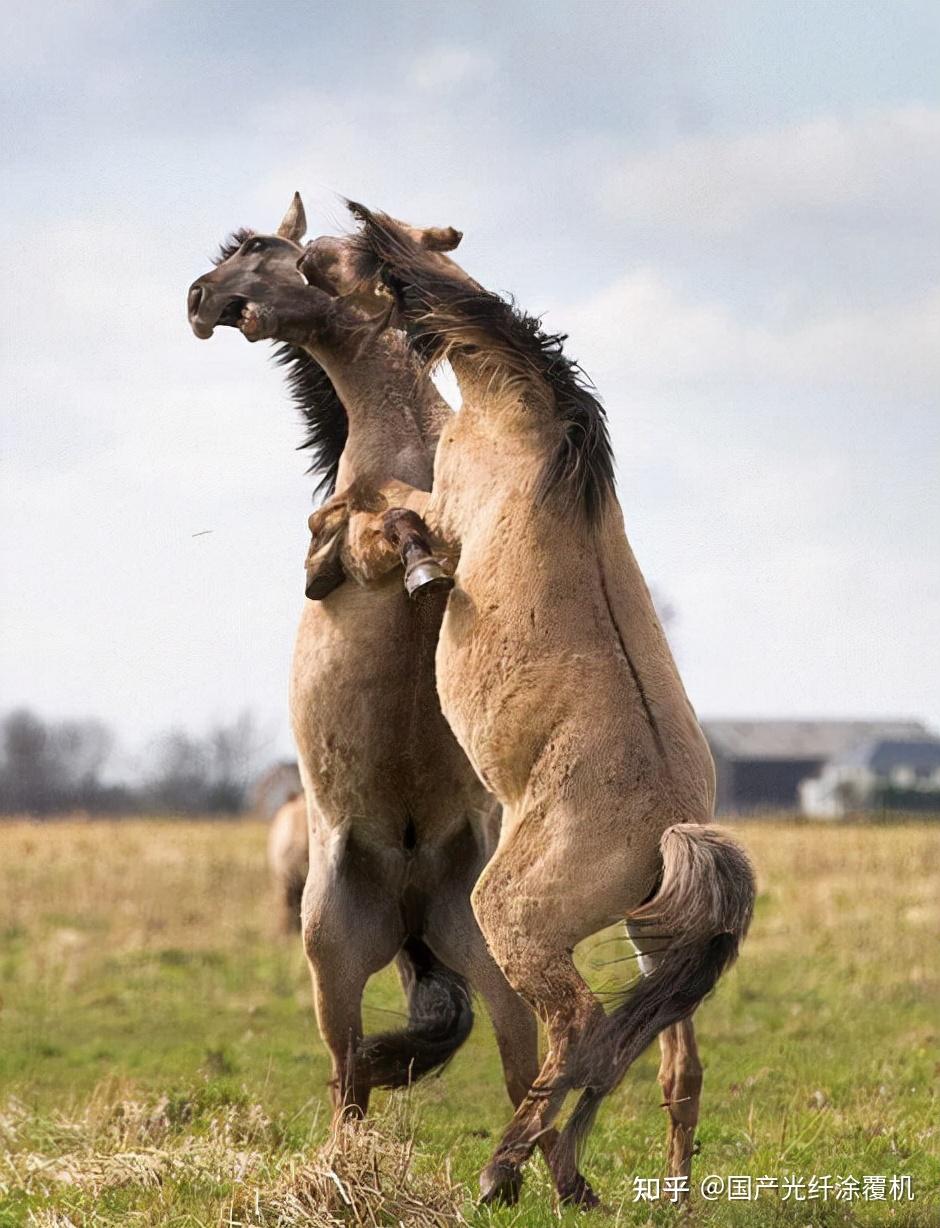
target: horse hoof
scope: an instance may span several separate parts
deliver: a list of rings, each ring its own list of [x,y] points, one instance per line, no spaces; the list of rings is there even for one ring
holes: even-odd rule
[[[454,587],[454,579],[446,573],[439,563],[433,559],[427,559],[417,563],[405,573],[405,585],[406,591],[410,597],[417,598],[434,591],[448,591]]]
[[[508,1164],[496,1162],[487,1166],[480,1178],[480,1205],[513,1206],[518,1202],[522,1184],[522,1174],[518,1168]]]
[[[346,576],[338,559],[335,564],[331,564],[309,569],[306,576],[305,595],[310,601],[322,601],[344,582]]]
[[[560,1202],[562,1206],[576,1207],[585,1211],[591,1210],[600,1206],[600,1200],[587,1181],[582,1175],[578,1174],[570,1188],[560,1191]]]

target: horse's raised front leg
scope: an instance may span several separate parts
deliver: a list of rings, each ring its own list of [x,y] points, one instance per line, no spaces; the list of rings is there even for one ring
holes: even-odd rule
[[[404,582],[407,592],[413,599],[434,591],[447,591],[454,587],[454,579],[444,569],[440,561],[432,552],[428,527],[416,512],[408,508],[395,507],[388,510],[383,516],[383,528],[386,539],[397,552],[405,569]]]
[[[311,539],[305,563],[306,576],[305,593],[309,600],[322,601],[346,579],[342,555],[345,544],[350,513],[347,499],[341,495],[335,495],[308,517],[308,523]]]
[[[306,593],[310,599],[321,600],[348,577],[365,588],[378,581],[399,566],[405,567],[405,587],[410,596],[417,597],[433,591],[446,591],[453,587],[453,580],[432,550],[431,533],[422,516],[430,495],[394,480],[377,490],[352,487],[336,495],[308,518],[311,542],[306,561],[307,573]]]

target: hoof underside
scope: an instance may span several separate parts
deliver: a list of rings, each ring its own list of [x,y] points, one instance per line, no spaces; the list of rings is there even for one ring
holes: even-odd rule
[[[443,567],[435,560],[429,559],[420,562],[409,568],[405,575],[405,588],[409,596],[413,598],[435,591],[448,591],[454,587],[454,579],[444,571]]]

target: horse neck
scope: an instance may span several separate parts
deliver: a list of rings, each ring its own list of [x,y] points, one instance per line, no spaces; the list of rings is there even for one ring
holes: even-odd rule
[[[329,376],[348,416],[348,436],[339,467],[337,486],[339,490],[355,481],[378,485],[394,479],[424,490],[431,490],[434,454],[441,431],[451,412],[429,378],[408,351],[404,335],[389,331],[363,344],[353,354],[339,347],[313,352]]]
[[[496,492],[507,483],[514,489],[518,488],[522,474],[519,467],[539,470],[558,439],[558,428],[550,407],[550,394],[536,381],[495,376],[492,370],[472,360],[451,359],[463,403],[458,418],[458,434],[465,440],[472,440],[473,450],[491,474],[490,487]]]

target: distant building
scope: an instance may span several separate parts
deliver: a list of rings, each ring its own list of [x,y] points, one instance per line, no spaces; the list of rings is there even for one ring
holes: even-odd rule
[[[261,817],[270,820],[280,807],[292,797],[302,792],[302,785],[297,763],[292,761],[282,761],[272,765],[257,781],[252,792],[252,803],[254,811]]]
[[[806,813],[820,817],[839,817],[853,810],[889,809],[911,811],[923,810],[940,811],[940,738],[928,735],[920,738],[903,739],[878,737],[862,742],[829,762],[818,777],[803,781],[800,790],[802,808]]]
[[[802,788],[804,782],[821,777],[827,767],[843,759],[862,745],[889,743],[896,746],[937,742],[922,723],[914,721],[714,720],[704,720],[703,727],[715,760],[717,775],[717,808],[719,812],[744,812],[777,809],[800,809],[804,800]],[[811,789],[806,802],[816,801]]]

